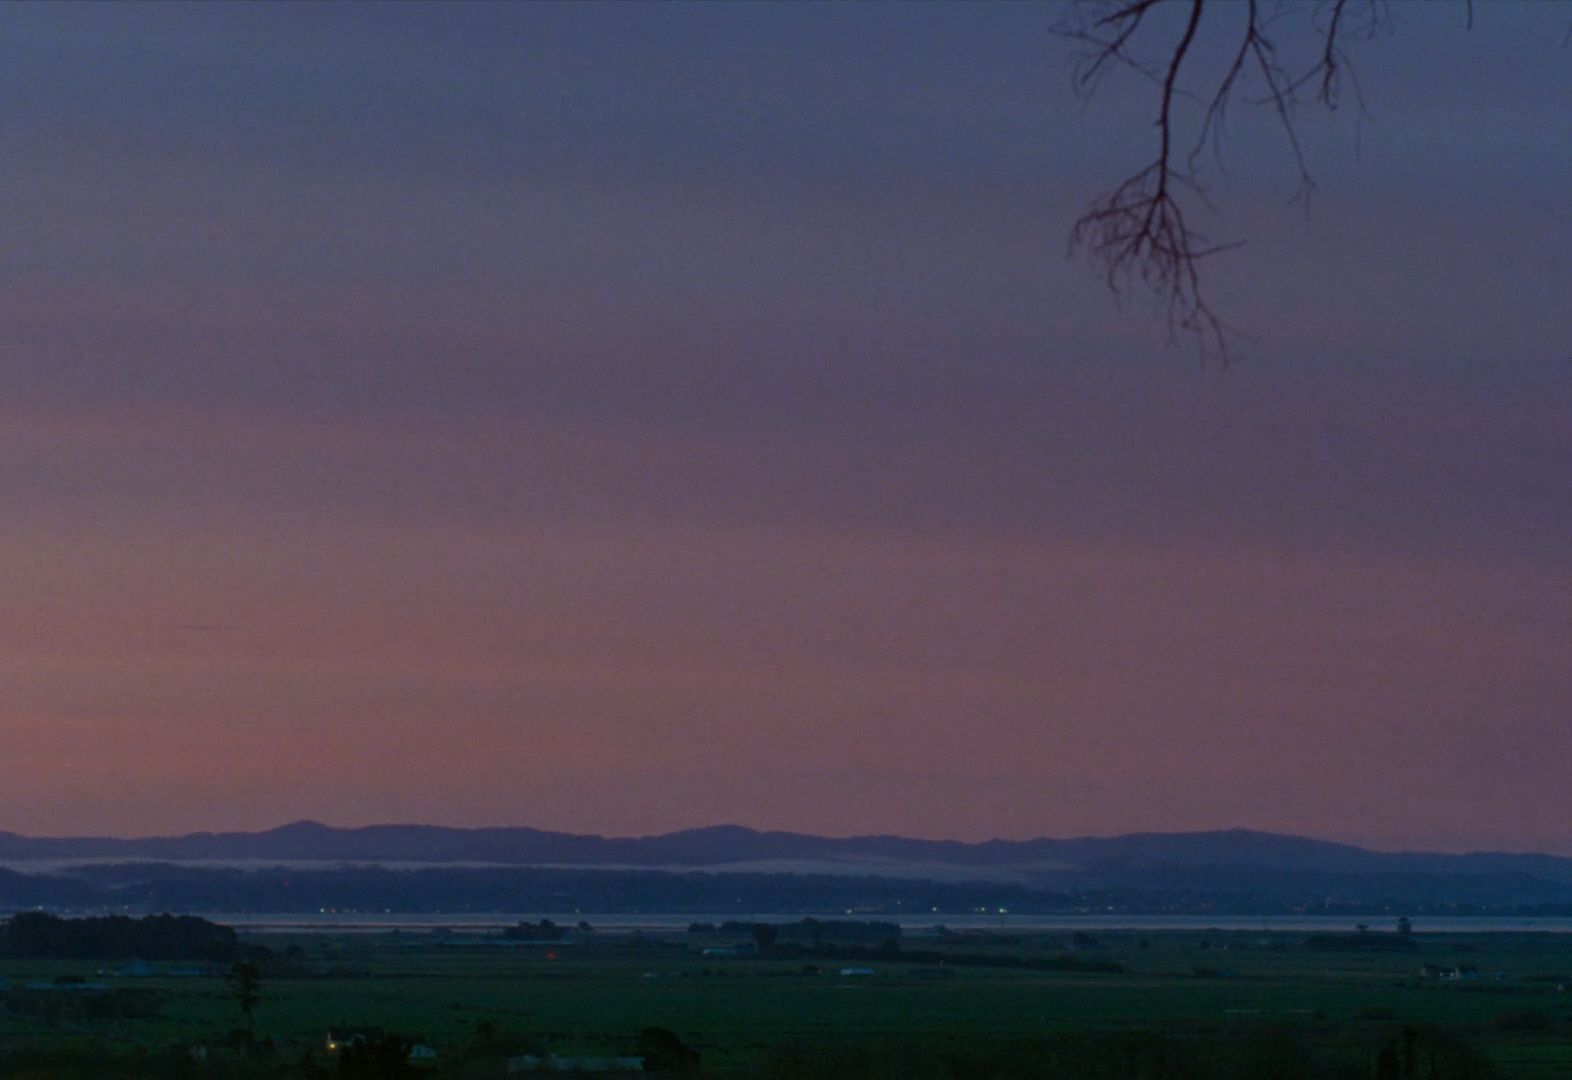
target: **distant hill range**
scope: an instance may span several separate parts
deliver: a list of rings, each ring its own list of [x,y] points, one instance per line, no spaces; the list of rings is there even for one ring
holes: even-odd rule
[[[261,832],[203,833],[151,838],[38,838],[0,832],[0,860],[15,891],[40,888],[39,872],[101,887],[126,887],[130,879],[110,864],[141,864],[137,881],[166,880],[178,868],[189,885],[204,873],[260,884],[271,866],[329,874],[381,867],[478,881],[556,872],[619,874],[648,882],[661,875],[740,878],[842,880],[830,889],[842,904],[849,880],[974,885],[977,894],[1037,897],[1043,909],[1084,907],[1089,900],[1127,910],[1306,910],[1315,905],[1361,905],[1375,911],[1388,904],[1459,910],[1572,910],[1572,859],[1541,854],[1381,852],[1329,841],[1246,830],[970,843],[885,836],[831,837],[720,826],[642,837],[617,838],[517,828],[469,829],[412,825],[336,828],[313,822],[300,822]],[[867,895],[874,904],[890,886],[869,886]],[[167,864],[155,874],[149,864]]]

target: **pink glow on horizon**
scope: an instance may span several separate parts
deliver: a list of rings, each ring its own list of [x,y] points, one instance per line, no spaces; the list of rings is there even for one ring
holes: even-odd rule
[[[1390,845],[1567,847],[1557,780],[1525,758],[1572,752],[1567,727],[1539,709],[1558,692],[1567,614],[1552,601],[1572,584],[1528,564],[1318,553],[952,534],[913,538],[743,526],[585,525],[294,516],[255,530],[252,516],[222,509],[185,520],[126,503],[88,534],[53,528],[46,513],[0,546],[0,567],[11,582],[4,722],[21,747],[3,807],[10,829],[46,832],[155,832],[267,826],[304,815],[351,824],[403,819],[639,834],[720,821],[835,833],[884,831],[980,838],[1252,825]],[[248,437],[239,429],[211,442],[235,479],[246,475]],[[1426,835],[1409,822],[1413,798],[1449,805],[1446,828]]]

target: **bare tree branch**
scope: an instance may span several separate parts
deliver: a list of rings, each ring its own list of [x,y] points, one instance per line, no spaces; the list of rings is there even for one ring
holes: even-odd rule
[[[1102,268],[1109,287],[1118,295],[1135,276],[1164,302],[1171,330],[1190,332],[1226,351],[1227,330],[1201,294],[1197,261],[1219,248],[1186,224],[1183,208],[1174,196],[1174,188],[1184,180],[1174,169],[1173,102],[1180,74],[1200,23],[1206,0],[1191,0],[1188,22],[1162,76],[1162,95],[1158,113],[1159,149],[1156,159],[1116,188],[1106,199],[1092,206],[1072,226],[1072,248],[1087,251]],[[1149,1],[1122,7],[1096,25],[1114,28],[1106,50],[1092,62],[1088,75],[1094,78],[1098,64],[1110,58],[1123,60],[1119,53],[1153,3]]]
[[[1155,157],[1086,210],[1071,226],[1071,251],[1086,251],[1117,298],[1126,294],[1134,281],[1154,293],[1165,313],[1171,335],[1191,334],[1226,360],[1233,333],[1218,316],[1201,289],[1200,259],[1239,245],[1212,242],[1186,220],[1186,204],[1205,206],[1205,187],[1200,178],[1200,161],[1207,148],[1221,170],[1222,144],[1231,103],[1241,97],[1250,105],[1270,107],[1284,134],[1299,177],[1297,199],[1308,200],[1315,187],[1296,126],[1296,111],[1307,99],[1332,112],[1338,108],[1345,74],[1361,113],[1363,102],[1356,75],[1341,46],[1350,33],[1374,34],[1388,18],[1381,0],[1327,0],[1312,12],[1312,25],[1321,39],[1312,63],[1296,73],[1278,51],[1263,0],[1221,5],[1223,12],[1243,14],[1238,40],[1208,93],[1195,94],[1183,84],[1207,0],[1115,0],[1095,5],[1084,1],[1054,31],[1086,49],[1076,68],[1075,83],[1083,93],[1091,93],[1110,70],[1121,68],[1137,72],[1160,88],[1155,125],[1158,135]],[[1149,16],[1168,3],[1188,5],[1184,25],[1157,50],[1161,63],[1144,59],[1135,39],[1165,32]],[[1182,161],[1175,152],[1179,126],[1176,102],[1194,102],[1199,109],[1198,134]],[[1278,5],[1277,15],[1294,15],[1309,5]],[[1247,82],[1257,87],[1258,96],[1245,96]]]

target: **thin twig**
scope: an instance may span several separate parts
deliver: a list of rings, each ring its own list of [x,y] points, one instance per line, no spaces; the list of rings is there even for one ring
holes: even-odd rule
[[[1149,63],[1135,48],[1138,33],[1154,25],[1148,17],[1164,0],[1115,0],[1100,6],[1097,14],[1069,20],[1054,31],[1086,48],[1074,72],[1077,89],[1090,94],[1111,69],[1122,68],[1137,72],[1160,88],[1157,110],[1158,147],[1154,158],[1090,207],[1071,225],[1071,249],[1087,252],[1118,299],[1135,280],[1154,293],[1166,313],[1171,334],[1192,333],[1226,359],[1231,331],[1221,320],[1202,291],[1199,260],[1239,245],[1209,241],[1188,222],[1181,195],[1205,205],[1205,186],[1199,178],[1199,160],[1209,145],[1219,169],[1229,108],[1248,80],[1261,83],[1260,97],[1244,97],[1249,104],[1270,107],[1283,132],[1299,176],[1298,198],[1307,202],[1315,187],[1296,125],[1296,108],[1307,99],[1332,112],[1340,103],[1344,74],[1361,116],[1365,107],[1357,76],[1341,46],[1351,31],[1373,35],[1388,19],[1380,0],[1365,0],[1363,26],[1354,27],[1352,0],[1327,0],[1314,24],[1322,39],[1313,63],[1295,75],[1278,52],[1261,0],[1224,8],[1244,11],[1244,26],[1224,68],[1208,94],[1195,95],[1182,81],[1207,0],[1190,0],[1183,28],[1162,51],[1165,63]],[[1175,159],[1176,101],[1194,101],[1200,112],[1200,131],[1186,158]]]

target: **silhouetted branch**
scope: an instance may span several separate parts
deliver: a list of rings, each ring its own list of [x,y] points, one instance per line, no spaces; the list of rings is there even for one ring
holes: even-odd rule
[[[1170,328],[1192,332],[1226,350],[1226,329],[1201,295],[1197,262],[1217,248],[1186,223],[1183,210],[1172,191],[1184,178],[1173,167],[1173,103],[1180,73],[1197,33],[1205,0],[1192,0],[1186,26],[1161,77],[1161,99],[1157,122],[1160,146],[1156,159],[1083,214],[1072,227],[1072,248],[1086,250],[1102,268],[1110,288],[1119,295],[1130,278],[1137,277],[1165,302]],[[1099,46],[1077,77],[1082,86],[1089,86],[1110,61],[1144,70],[1123,51],[1147,13],[1161,0],[1140,0],[1123,5],[1093,24],[1093,31],[1078,38]],[[1112,35],[1104,39],[1095,36],[1098,30]]]
[[[1165,301],[1170,329],[1191,331],[1225,349],[1226,339],[1223,327],[1200,292],[1197,262],[1214,246],[1185,222],[1183,209],[1174,196],[1175,172],[1173,161],[1173,102],[1181,71],[1200,24],[1205,0],[1190,0],[1190,12],[1183,32],[1161,76],[1129,54],[1126,46],[1159,0],[1135,0],[1119,5],[1085,29],[1065,33],[1092,48],[1077,72],[1077,83],[1088,92],[1111,65],[1118,64],[1157,80],[1162,88],[1158,114],[1159,150],[1156,159],[1117,187],[1106,199],[1090,207],[1074,224],[1071,236],[1072,248],[1087,251],[1102,268],[1110,289],[1119,296],[1134,276]]]
[[[1233,58],[1208,103],[1197,142],[1190,156],[1190,170],[1193,177],[1195,162],[1205,145],[1210,141],[1219,160],[1221,137],[1229,105],[1242,75],[1249,69],[1256,73],[1266,88],[1266,97],[1248,100],[1251,105],[1270,105],[1276,113],[1289,144],[1300,179],[1299,198],[1308,198],[1314,186],[1293,121],[1292,111],[1298,87],[1313,79],[1319,67],[1294,81],[1279,59],[1275,45],[1266,34],[1258,0],[1246,0],[1246,22]],[[1330,108],[1335,108],[1333,83],[1338,63],[1336,51],[1329,45],[1324,54],[1325,73],[1321,100]],[[1347,0],[1335,0],[1330,33],[1335,35],[1338,19]]]
[[[1244,98],[1248,104],[1270,107],[1283,130],[1299,176],[1298,199],[1308,199],[1315,187],[1295,124],[1295,113],[1313,86],[1313,102],[1329,110],[1336,110],[1345,73],[1361,110],[1364,106],[1355,74],[1341,46],[1350,33],[1373,34],[1387,19],[1381,0],[1328,0],[1313,13],[1312,23],[1321,40],[1313,63],[1296,74],[1282,58],[1272,36],[1262,0],[1220,5],[1221,11],[1244,15],[1237,42],[1208,93],[1195,95],[1181,83],[1209,0],[1115,0],[1077,5],[1074,15],[1055,31],[1086,49],[1074,72],[1077,88],[1089,94],[1112,68],[1137,71],[1160,88],[1156,119],[1158,142],[1156,157],[1083,212],[1071,228],[1071,249],[1087,252],[1116,296],[1122,296],[1134,279],[1153,292],[1164,309],[1171,333],[1189,332],[1226,359],[1231,332],[1217,315],[1201,289],[1200,259],[1238,245],[1212,242],[1188,223],[1180,193],[1205,206],[1205,190],[1198,173],[1198,160],[1209,145],[1220,167],[1222,140],[1230,106],[1248,80],[1258,84],[1260,96]],[[1163,4],[1187,4],[1184,26],[1157,53],[1164,61],[1149,62],[1133,47],[1139,30],[1155,25],[1148,17]],[[1193,100],[1200,109],[1198,134],[1183,161],[1176,159],[1176,101]],[[1296,14],[1296,6],[1278,6],[1280,14]]]

